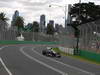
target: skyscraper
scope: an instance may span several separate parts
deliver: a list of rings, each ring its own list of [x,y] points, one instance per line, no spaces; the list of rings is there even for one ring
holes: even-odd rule
[[[54,28],[54,20],[49,20],[49,24],[52,25],[53,25]]]
[[[11,25],[14,26],[14,23],[16,19],[19,15],[19,11],[17,10],[16,10],[12,18],[12,20]]]
[[[70,3],[68,6],[68,10],[67,23],[67,30],[66,28],[67,32],[66,30],[67,34],[72,34],[73,33],[73,29],[70,24],[71,24],[72,18],[69,12],[71,11],[71,9],[72,5]]]
[[[70,3],[68,6],[68,12],[67,21],[67,25],[70,25],[72,17],[71,19],[71,17],[70,13],[69,13],[71,9],[71,8],[72,7]]]
[[[58,32],[59,30],[59,24],[55,24],[55,32]]]
[[[46,22],[45,19],[45,15],[44,14],[40,16],[40,24],[39,29],[40,27],[40,32],[45,32],[45,26]]]

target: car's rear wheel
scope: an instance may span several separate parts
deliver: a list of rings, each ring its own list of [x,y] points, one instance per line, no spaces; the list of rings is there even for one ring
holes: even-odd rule
[[[44,55],[46,55],[46,53],[44,52],[41,53]]]

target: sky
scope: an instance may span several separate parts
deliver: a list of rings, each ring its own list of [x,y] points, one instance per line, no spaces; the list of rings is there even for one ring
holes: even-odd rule
[[[65,17],[64,12],[64,7],[65,5],[68,6],[68,4],[72,4],[77,3],[80,1],[78,0],[0,0],[0,12],[4,12],[9,19],[8,23],[10,24],[10,22],[12,19],[13,13],[14,15],[15,10],[18,10],[20,14],[20,16],[22,16],[24,18],[25,22],[25,24],[30,23],[34,22],[32,21],[38,21],[38,23],[40,19],[40,15],[45,14],[46,16],[46,21],[48,22],[50,20],[54,20],[56,24],[57,23],[62,24],[64,27],[64,15]],[[100,0],[80,0],[83,2],[95,2],[95,4],[100,4]],[[54,5],[59,5],[63,7],[56,6]],[[52,5],[52,7],[49,7],[49,5]]]

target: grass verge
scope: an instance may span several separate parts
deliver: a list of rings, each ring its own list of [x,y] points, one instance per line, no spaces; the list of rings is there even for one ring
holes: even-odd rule
[[[54,48],[52,49],[56,52],[60,52],[59,53],[64,56],[68,56],[82,61],[88,62],[93,64],[100,65],[100,62],[97,62],[83,57],[82,56],[72,55],[66,53],[61,51],[61,50],[58,49],[60,48]]]

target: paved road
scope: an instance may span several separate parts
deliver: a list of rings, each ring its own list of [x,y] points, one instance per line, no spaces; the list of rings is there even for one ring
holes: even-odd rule
[[[41,56],[41,51],[46,48],[46,46],[30,45],[15,45],[11,46],[1,46],[0,51],[0,59],[1,57],[2,61],[0,61],[0,75],[100,75],[100,66],[80,61],[79,60],[68,57],[64,57],[63,55],[63,57],[59,59],[60,58],[54,58],[46,57],[42,55]]]
[[[67,56],[68,57],[64,56],[60,59],[54,58],[56,60],[62,62],[62,63],[71,65],[75,67],[79,68],[88,72],[90,72],[96,75],[100,75],[100,65],[92,64],[91,64],[87,62],[81,61],[77,59]],[[36,48],[35,50],[39,52],[40,53],[41,53],[41,49],[45,49],[47,47],[43,47],[41,48]],[[52,46],[51,45],[51,47],[52,47]]]
[[[1,62],[0,63],[0,75],[9,75],[3,66]]]

